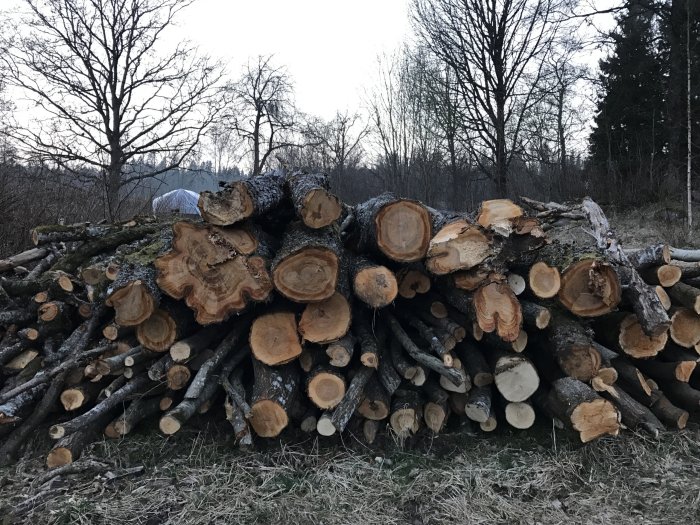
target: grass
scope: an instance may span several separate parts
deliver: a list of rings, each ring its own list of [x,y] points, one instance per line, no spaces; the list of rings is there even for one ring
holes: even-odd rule
[[[220,524],[243,523],[276,524],[449,524],[539,524],[574,523],[599,524],[700,523],[700,431],[696,425],[689,431],[666,433],[657,442],[629,432],[619,438],[604,439],[582,447],[563,434],[539,427],[535,432],[482,434],[464,433],[425,437],[410,443],[398,443],[388,438],[371,450],[352,437],[343,442],[327,442],[315,438],[278,440],[258,444],[254,451],[239,451],[229,443],[224,427],[185,431],[168,440],[153,430],[137,433],[122,441],[101,441],[85,455],[107,463],[109,471],[53,479],[48,496],[29,505],[21,503],[43,489],[30,484],[36,476],[44,473],[43,454],[31,454],[16,465],[0,470],[0,515],[6,515],[5,523],[63,524]],[[144,466],[140,474],[114,478],[127,467]],[[13,508],[22,514],[10,516]]]

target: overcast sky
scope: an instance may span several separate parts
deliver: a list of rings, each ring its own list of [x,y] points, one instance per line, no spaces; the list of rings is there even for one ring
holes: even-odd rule
[[[297,103],[300,109],[327,118],[332,117],[336,110],[355,110],[361,103],[365,87],[369,89],[377,66],[377,55],[391,52],[401,44],[410,32],[408,17],[408,0],[199,0],[180,16],[177,31],[170,34],[168,38],[184,37],[195,42],[210,55],[221,57],[229,63],[229,69],[233,78],[237,78],[248,58],[263,54],[275,54],[277,65],[285,65],[294,80]]]

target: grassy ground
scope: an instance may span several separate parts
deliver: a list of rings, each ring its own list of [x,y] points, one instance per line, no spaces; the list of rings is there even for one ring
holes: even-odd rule
[[[351,437],[344,442],[299,441],[292,438],[260,444],[253,451],[241,452],[229,444],[224,427],[185,431],[168,440],[154,431],[138,433],[122,441],[107,441],[96,444],[80,461],[91,458],[101,462],[103,468],[72,476],[42,480],[44,452],[30,455],[11,468],[0,469],[0,516],[5,516],[4,523],[91,524],[230,524],[234,523],[287,524],[309,523],[320,524],[553,524],[557,523],[616,524],[687,524],[700,522],[700,431],[696,424],[689,430],[664,434],[658,442],[631,433],[581,446],[560,432],[541,427],[526,433],[503,432],[488,435],[460,432],[401,444],[388,440],[370,449]],[[42,443],[33,443],[32,450],[43,449]]]

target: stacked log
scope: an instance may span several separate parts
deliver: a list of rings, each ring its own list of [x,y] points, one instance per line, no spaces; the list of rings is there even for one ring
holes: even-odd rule
[[[528,429],[539,419],[554,418],[585,442],[601,436],[618,434],[622,425],[656,434],[665,427],[684,428],[691,414],[700,410],[700,282],[699,254],[662,245],[624,252],[600,208],[590,198],[574,206],[523,200],[524,207],[505,199],[483,202],[476,214],[441,211],[387,192],[355,206],[344,205],[332,194],[326,175],[297,171],[242,180],[200,197],[201,220],[139,218],[117,224],[41,226],[31,233],[36,247],[0,262],[0,460],[7,463],[17,456],[29,435],[46,422],[55,444],[46,460],[51,467],[73,462],[98,435],[122,439],[145,421],[156,419],[163,434],[172,435],[197,418],[225,416],[240,447],[252,445],[253,437],[272,438],[292,427],[324,436],[359,431],[371,444],[384,426],[401,440],[421,432],[440,433],[471,419],[486,433],[499,428]]]

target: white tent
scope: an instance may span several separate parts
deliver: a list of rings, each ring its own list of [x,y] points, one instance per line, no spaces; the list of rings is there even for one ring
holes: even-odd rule
[[[198,193],[189,190],[181,189],[176,189],[153,199],[152,203],[153,213],[176,213],[190,215],[199,215],[199,210],[197,206],[199,197]]]

